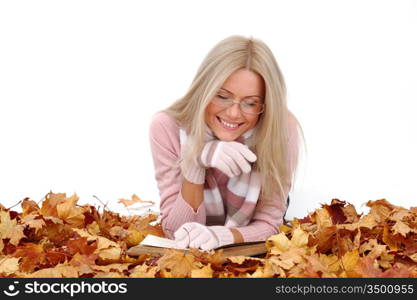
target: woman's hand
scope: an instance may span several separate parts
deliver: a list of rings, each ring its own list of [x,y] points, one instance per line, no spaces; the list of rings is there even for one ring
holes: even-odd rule
[[[255,162],[257,158],[255,154],[245,145],[241,143],[233,141],[228,142],[224,141],[214,140],[206,143],[200,157],[200,162],[203,167],[213,167],[218,169],[224,173],[229,177],[233,177],[238,176],[242,173],[249,173],[251,170],[250,162]]]
[[[175,241],[178,247],[183,248],[199,248],[203,250],[209,250],[217,248],[234,242],[234,237],[231,231],[227,228],[223,226],[206,226],[196,222],[188,222],[190,223],[185,223],[174,232]]]

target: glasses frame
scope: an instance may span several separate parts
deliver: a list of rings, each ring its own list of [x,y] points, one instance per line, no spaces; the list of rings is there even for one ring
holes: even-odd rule
[[[261,111],[257,113],[252,113],[244,112],[242,109],[242,104],[241,104],[243,100],[240,100],[240,101],[230,97],[228,97],[225,99],[222,100],[230,100],[231,105],[227,106],[222,106],[224,105],[217,104],[214,102],[214,98],[211,101],[213,104],[226,109],[232,107],[235,103],[239,104],[240,111],[244,114],[257,115],[259,115],[263,113],[265,109],[265,104],[263,103],[259,103],[261,106]],[[216,94],[214,97],[219,97],[220,96]],[[223,95],[222,97],[224,97]]]

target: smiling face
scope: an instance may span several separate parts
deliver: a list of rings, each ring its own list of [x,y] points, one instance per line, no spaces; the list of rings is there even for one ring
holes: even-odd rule
[[[205,122],[211,129],[218,139],[225,141],[233,141],[252,128],[256,125],[260,115],[243,113],[240,108],[240,104],[234,103],[230,108],[225,108],[217,105],[210,102],[205,111]],[[265,87],[263,78],[259,74],[243,69],[239,69],[230,75],[216,94],[215,97],[220,93],[236,100],[241,101],[245,99],[252,99],[261,103],[263,103],[264,99]],[[231,129],[230,125],[235,126],[238,125],[237,127]],[[225,121],[230,126],[225,125]]]

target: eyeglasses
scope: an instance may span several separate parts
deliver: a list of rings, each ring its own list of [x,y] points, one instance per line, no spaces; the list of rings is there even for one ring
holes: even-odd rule
[[[251,99],[247,99],[240,101],[234,99],[229,97],[222,94],[217,94],[212,100],[211,102],[216,105],[221,107],[228,108],[232,106],[232,105],[236,103],[240,105],[240,108],[243,113],[252,114],[256,115],[261,114],[264,110],[264,104],[259,102],[259,100]]]

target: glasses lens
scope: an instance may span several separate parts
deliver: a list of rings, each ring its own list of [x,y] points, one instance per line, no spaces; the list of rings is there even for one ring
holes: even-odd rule
[[[258,114],[262,112],[263,104],[259,103],[258,101],[252,100],[247,100],[243,101],[240,103],[242,111],[249,114]]]
[[[260,114],[263,110],[263,104],[256,100],[251,99],[247,99],[240,102],[240,107],[242,112],[249,114]],[[233,105],[234,104],[234,100],[225,95],[219,94],[211,101],[215,104],[222,107],[229,107]]]

